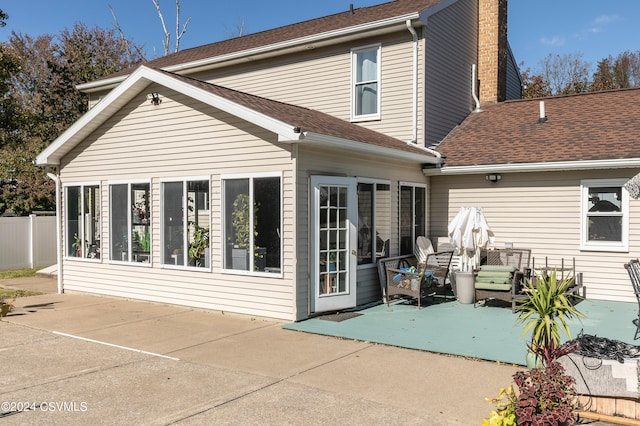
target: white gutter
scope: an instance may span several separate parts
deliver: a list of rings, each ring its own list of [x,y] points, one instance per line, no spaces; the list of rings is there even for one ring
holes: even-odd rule
[[[57,286],[58,294],[63,294],[62,275],[62,269],[63,271],[61,250],[62,244],[62,238],[61,231],[62,233],[61,218],[61,190],[60,179],[58,175],[47,171],[47,176],[55,182],[56,192],[56,245],[57,267]]]
[[[423,174],[427,176],[448,175],[477,174],[502,172],[504,173],[511,172],[534,172],[557,171],[583,170],[600,169],[620,169],[640,167],[640,158],[633,158],[631,159],[591,160],[526,163],[508,164],[461,166],[450,166],[438,169],[428,168],[423,169]]]
[[[417,141],[417,101],[418,93],[417,95],[418,75],[418,36],[415,30],[412,25],[412,21],[410,19],[406,19],[406,26],[408,30],[412,36],[413,42],[413,87],[412,102],[413,106],[412,117],[412,137],[411,142],[416,143]]]
[[[191,70],[199,68],[211,66],[229,61],[246,58],[257,55],[264,54],[285,49],[308,45],[335,38],[350,36],[362,32],[372,31],[395,25],[402,25],[408,20],[418,19],[421,16],[417,13],[412,13],[407,15],[399,16],[359,25],[330,31],[259,47],[218,56],[210,57],[186,63],[172,65],[162,68],[163,70],[176,73],[186,73]],[[93,81],[75,86],[79,90],[87,93],[104,89],[108,86],[113,86],[125,80],[128,76],[126,75],[103,80]]]

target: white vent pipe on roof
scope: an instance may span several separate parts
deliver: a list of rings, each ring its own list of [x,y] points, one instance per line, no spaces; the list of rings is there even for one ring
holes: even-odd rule
[[[543,123],[548,120],[547,119],[545,111],[545,106],[544,101],[540,101],[539,104],[539,110],[540,108],[539,117],[539,123]]]
[[[474,112],[478,113],[483,111],[480,107],[480,101],[477,95],[477,65],[473,63],[472,68],[472,86],[471,84],[472,95],[476,106]]]

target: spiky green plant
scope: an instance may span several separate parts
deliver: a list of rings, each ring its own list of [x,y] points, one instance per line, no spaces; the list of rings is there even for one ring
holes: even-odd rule
[[[531,331],[531,342],[529,346],[530,350],[544,358],[546,363],[556,359],[557,349],[561,347],[563,333],[570,341],[572,337],[568,321],[575,318],[580,320],[586,316],[576,308],[572,299],[581,299],[578,295],[568,295],[567,291],[575,282],[575,276],[569,275],[558,281],[557,272],[553,269],[547,277],[539,275],[534,286],[531,280],[527,281],[525,288],[526,297],[519,299],[516,307],[517,317],[516,324],[522,324],[524,328],[522,335],[526,336]]]

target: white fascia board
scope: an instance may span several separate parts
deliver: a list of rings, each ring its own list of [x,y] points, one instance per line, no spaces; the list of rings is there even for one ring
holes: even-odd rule
[[[390,26],[401,24],[404,28],[407,20],[414,20],[421,16],[417,13],[412,13],[407,15],[395,17],[351,27],[343,28],[296,39],[236,52],[224,55],[216,56],[181,64],[174,65],[162,68],[163,70],[176,73],[186,72],[192,69],[196,69],[230,61],[290,48],[298,46],[311,44],[330,39],[343,37],[363,32],[372,31]],[[121,76],[110,79],[85,83],[75,87],[79,90],[87,93],[107,89],[127,78],[127,76]]]
[[[59,165],[60,158],[69,150],[63,151],[62,148],[68,143],[72,143],[73,139],[83,138],[93,131],[121,107],[149,85],[150,81],[143,78],[145,73],[146,68],[142,67],[132,73],[127,79],[108,94],[98,103],[80,118],[56,139],[44,150],[37,156],[35,161],[36,165]]]
[[[61,157],[72,148],[62,149],[65,145],[77,143],[105,121],[120,108],[144,89],[152,82],[171,89],[261,127],[278,134],[280,138],[291,140],[299,139],[301,135],[294,132],[293,126],[204,90],[198,88],[162,72],[147,67],[141,66],[102,100],[45,149],[36,159],[36,165],[58,165]]]
[[[619,169],[640,167],[640,158],[632,158],[630,159],[592,160],[574,161],[545,162],[531,163],[509,164],[482,165],[476,166],[446,166],[439,169],[424,169],[423,173],[428,176],[447,175],[479,174],[500,172],[504,173],[560,171],[585,170],[596,169]]]
[[[440,164],[441,159],[427,153],[423,154],[415,153],[383,147],[362,142],[313,132],[304,132],[304,138],[298,141],[288,141],[291,142],[296,142],[304,144],[308,143],[317,144],[324,147],[331,147],[356,151],[366,154],[381,156],[423,164],[432,164],[436,165]]]

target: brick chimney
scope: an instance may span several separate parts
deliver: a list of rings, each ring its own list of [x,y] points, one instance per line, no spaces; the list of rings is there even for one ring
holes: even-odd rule
[[[506,72],[508,48],[507,43],[507,0],[479,0],[478,45],[478,64],[479,98],[481,102],[497,102],[506,100]]]

